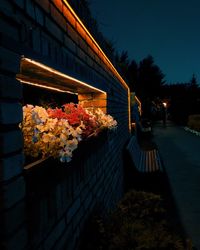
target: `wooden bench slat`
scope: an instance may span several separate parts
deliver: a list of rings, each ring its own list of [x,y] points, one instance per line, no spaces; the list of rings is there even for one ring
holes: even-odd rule
[[[134,136],[132,136],[128,144],[126,149],[127,149],[135,166],[139,172],[145,173],[159,171],[163,172],[162,164],[158,150],[155,149],[146,151],[141,149],[137,141],[137,138]]]

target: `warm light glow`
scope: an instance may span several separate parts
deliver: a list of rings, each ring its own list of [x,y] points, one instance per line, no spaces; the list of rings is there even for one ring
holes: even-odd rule
[[[84,86],[85,86],[90,89],[93,90],[106,94],[106,92],[101,90],[86,83],[70,76],[62,73],[58,71],[43,64],[28,58],[22,58],[22,60],[26,61],[33,64],[50,72],[55,74],[56,75],[60,76],[66,79],[71,80]],[[46,85],[45,87],[47,87]]]
[[[131,125],[134,130],[136,127],[136,122],[132,122]]]
[[[80,31],[80,28],[76,29],[80,32],[80,35],[82,35],[83,39],[87,41],[88,44],[102,60],[107,66],[111,71],[117,78],[123,86],[127,89],[128,93],[128,107],[129,125],[129,131],[131,131],[131,120],[130,101],[130,90],[128,86],[110,61],[105,54],[101,48],[91,34],[79,18],[71,7],[67,0],[63,0],[63,1],[67,7],[78,23],[82,27],[86,34],[86,38],[83,31]],[[91,38],[92,42],[95,46],[90,46],[92,45],[90,41],[89,41]]]
[[[128,89],[128,118],[129,132],[131,132],[131,95],[129,87]]]
[[[166,107],[167,107],[167,103],[165,102],[163,102],[163,106]]]
[[[117,71],[113,65],[107,57],[101,48],[91,34],[85,26],[80,19],[76,14],[67,1],[68,0],[63,0],[66,5],[74,16],[75,18],[85,31],[88,36],[89,36],[92,41],[96,46],[99,50],[103,56],[104,60],[105,58],[107,62],[110,67],[120,81],[123,85],[124,86],[128,89],[129,88],[125,81],[123,79]]]
[[[76,93],[69,91],[62,90],[58,88],[48,86],[39,84],[37,83],[35,83],[28,81],[23,80],[19,78],[15,78],[18,80],[22,83],[23,83],[34,86],[41,88],[43,88],[55,91],[67,93],[71,94],[78,95],[78,93]]]
[[[137,96],[135,96],[135,98],[138,104],[141,106],[141,103]]]
[[[142,113],[142,108],[141,103],[137,96],[135,96],[135,100],[136,100],[139,106],[139,112],[141,116]]]

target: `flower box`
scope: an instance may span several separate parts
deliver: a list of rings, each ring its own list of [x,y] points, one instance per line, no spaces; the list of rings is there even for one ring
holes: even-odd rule
[[[24,119],[21,127],[24,134],[24,151],[27,158],[32,158],[36,160],[30,162],[26,162],[25,168],[26,170],[39,165],[44,165],[48,158],[57,158],[62,162],[61,166],[64,166],[73,159],[72,163],[66,165],[74,165],[73,162],[76,161],[78,149],[82,148],[83,153],[82,158],[86,153],[83,146],[85,143],[90,144],[93,140],[98,141],[107,130],[112,130],[116,128],[117,122],[109,115],[104,114],[100,109],[94,110],[92,112],[85,109],[79,105],[71,103],[64,105],[64,109],[46,109],[42,107],[29,105],[23,107],[24,113]],[[90,151],[91,154],[93,152],[92,147]]]

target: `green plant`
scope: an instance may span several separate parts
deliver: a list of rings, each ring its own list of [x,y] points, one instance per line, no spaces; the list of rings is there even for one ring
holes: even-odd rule
[[[144,249],[153,250],[181,250],[185,249],[184,242],[182,238],[178,235],[170,224],[167,219],[166,211],[164,208],[163,202],[160,196],[150,193],[133,190],[127,193],[123,199],[119,203],[116,209],[106,218],[96,217],[96,225],[93,219],[93,228],[90,232],[90,239],[86,241],[90,243],[90,247],[84,246],[84,249],[111,250],[146,250]],[[91,241],[94,237],[95,234],[95,244],[91,246]]]

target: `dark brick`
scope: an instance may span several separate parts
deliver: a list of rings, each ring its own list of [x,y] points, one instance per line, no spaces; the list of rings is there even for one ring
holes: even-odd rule
[[[68,248],[67,247],[69,242],[72,237],[73,239],[73,233],[72,224],[70,224],[70,226],[69,224],[61,237],[57,242],[55,246],[55,249],[57,250],[70,249]]]
[[[14,8],[13,4],[9,1],[3,0],[1,0],[1,4],[0,7],[1,13],[3,13],[7,16],[12,16],[14,13]],[[2,19],[2,16],[1,17]]]
[[[74,188],[74,198],[77,199],[75,198],[80,197],[80,195],[81,191],[79,185],[80,181],[78,182],[77,180],[77,184]]]
[[[61,12],[58,11],[56,7],[52,4],[51,3],[50,8],[51,15],[54,20],[60,27],[60,29],[61,27],[63,31],[66,31],[66,28],[67,24],[65,19],[62,15]],[[62,2],[60,1],[59,1],[60,3]]]
[[[24,7],[24,0],[15,0],[14,3],[19,6],[19,7],[23,9]]]
[[[22,154],[18,154],[16,155],[4,158],[0,158],[0,180],[6,181],[22,173],[23,169],[24,162],[24,158]]]
[[[26,10],[29,15],[34,19],[35,19],[35,15],[34,2],[31,0],[25,0],[26,6]]]
[[[8,184],[3,185],[1,191],[2,195],[0,197],[0,208],[5,209],[7,209],[11,207],[17,203],[18,202],[22,200],[25,196],[25,184],[24,179],[23,177],[19,177],[14,181]]]
[[[84,51],[82,49],[78,48],[77,50],[77,54],[82,61],[85,61],[86,57],[86,55]]]
[[[26,226],[25,224],[24,227],[22,227],[15,232],[11,237],[7,238],[4,239],[3,242],[5,248],[3,249],[8,250],[22,250],[28,249],[27,242],[28,242],[28,238]]]
[[[58,217],[59,215],[60,217],[63,212],[63,207],[62,198],[61,185],[57,185],[56,190],[56,203]]]
[[[21,59],[19,55],[13,52],[2,47],[0,47],[0,68],[2,68],[4,70],[9,71],[13,73],[19,73],[20,71],[20,61]]]
[[[35,9],[36,21],[42,26],[44,26],[44,14],[42,10],[36,6],[35,5]]]
[[[44,243],[44,248],[45,250],[49,250],[52,249],[52,248],[56,242],[61,236],[66,228],[65,220],[63,218],[56,226],[47,238]]]
[[[91,178],[89,183],[89,187],[92,191],[92,189],[96,183],[97,180],[96,175],[95,173]]]
[[[36,219],[37,219],[39,223],[39,227],[41,230],[42,231],[47,227],[48,223],[48,205],[47,198],[45,197],[37,204],[36,208],[37,206],[39,210],[39,213],[37,215]],[[40,237],[42,237],[41,235]],[[39,240],[38,238],[37,240]]]
[[[89,193],[86,199],[83,204],[84,204],[85,211],[87,211],[89,208],[93,200],[93,197],[91,193]]]
[[[67,36],[64,36],[64,43],[67,48],[68,49],[75,53],[76,53],[76,46],[77,46],[75,42],[71,41],[73,40]]]
[[[50,1],[48,0],[41,0],[43,1],[39,0],[35,0],[36,4],[37,2],[39,6],[40,5],[45,11],[45,12],[49,13],[50,11]]]
[[[61,42],[63,42],[63,34],[60,28],[52,21],[46,16],[45,19],[45,25],[47,29],[51,34],[52,35]]]
[[[80,39],[79,41],[79,45],[82,50],[86,53],[88,52],[88,46],[84,40]]]
[[[12,131],[1,133],[0,134],[0,154],[6,154],[14,152],[19,150],[22,149],[23,143],[23,139],[22,132],[19,130],[14,130],[16,131]]]
[[[18,27],[17,25],[13,25],[12,23],[7,22],[7,20],[6,20],[1,17],[0,20],[0,29],[2,33],[1,36],[4,35],[9,36],[9,39],[13,39],[15,41],[19,41],[19,32]],[[0,42],[2,43],[2,39]],[[6,45],[7,47],[7,44]]]
[[[69,222],[76,213],[80,207],[81,203],[80,202],[80,198],[77,198],[69,209],[67,213],[67,222]]]
[[[15,124],[16,124],[21,122],[23,118],[22,108],[21,104],[17,103],[4,103],[4,102],[0,104],[0,123],[4,125]]]
[[[2,75],[0,75],[0,97],[7,98],[12,98],[21,100],[22,98],[22,87],[21,83],[13,78]]]
[[[42,55],[44,56],[48,56],[50,52],[50,44],[49,39],[43,32],[41,38],[41,43],[42,47],[41,45],[42,49],[41,47],[42,51]]]
[[[75,30],[70,26],[68,26],[67,31],[68,35],[74,42],[78,44],[79,41],[78,40],[79,37],[76,30]]]
[[[41,33],[39,29],[35,29],[34,31],[33,29],[32,38],[32,42],[34,51],[38,52],[36,53],[41,53]]]
[[[2,213],[3,218],[2,225],[0,229],[0,232],[2,229],[2,233],[5,237],[13,233],[21,226],[25,223],[26,217],[26,207],[24,202],[20,202],[15,206]]]

